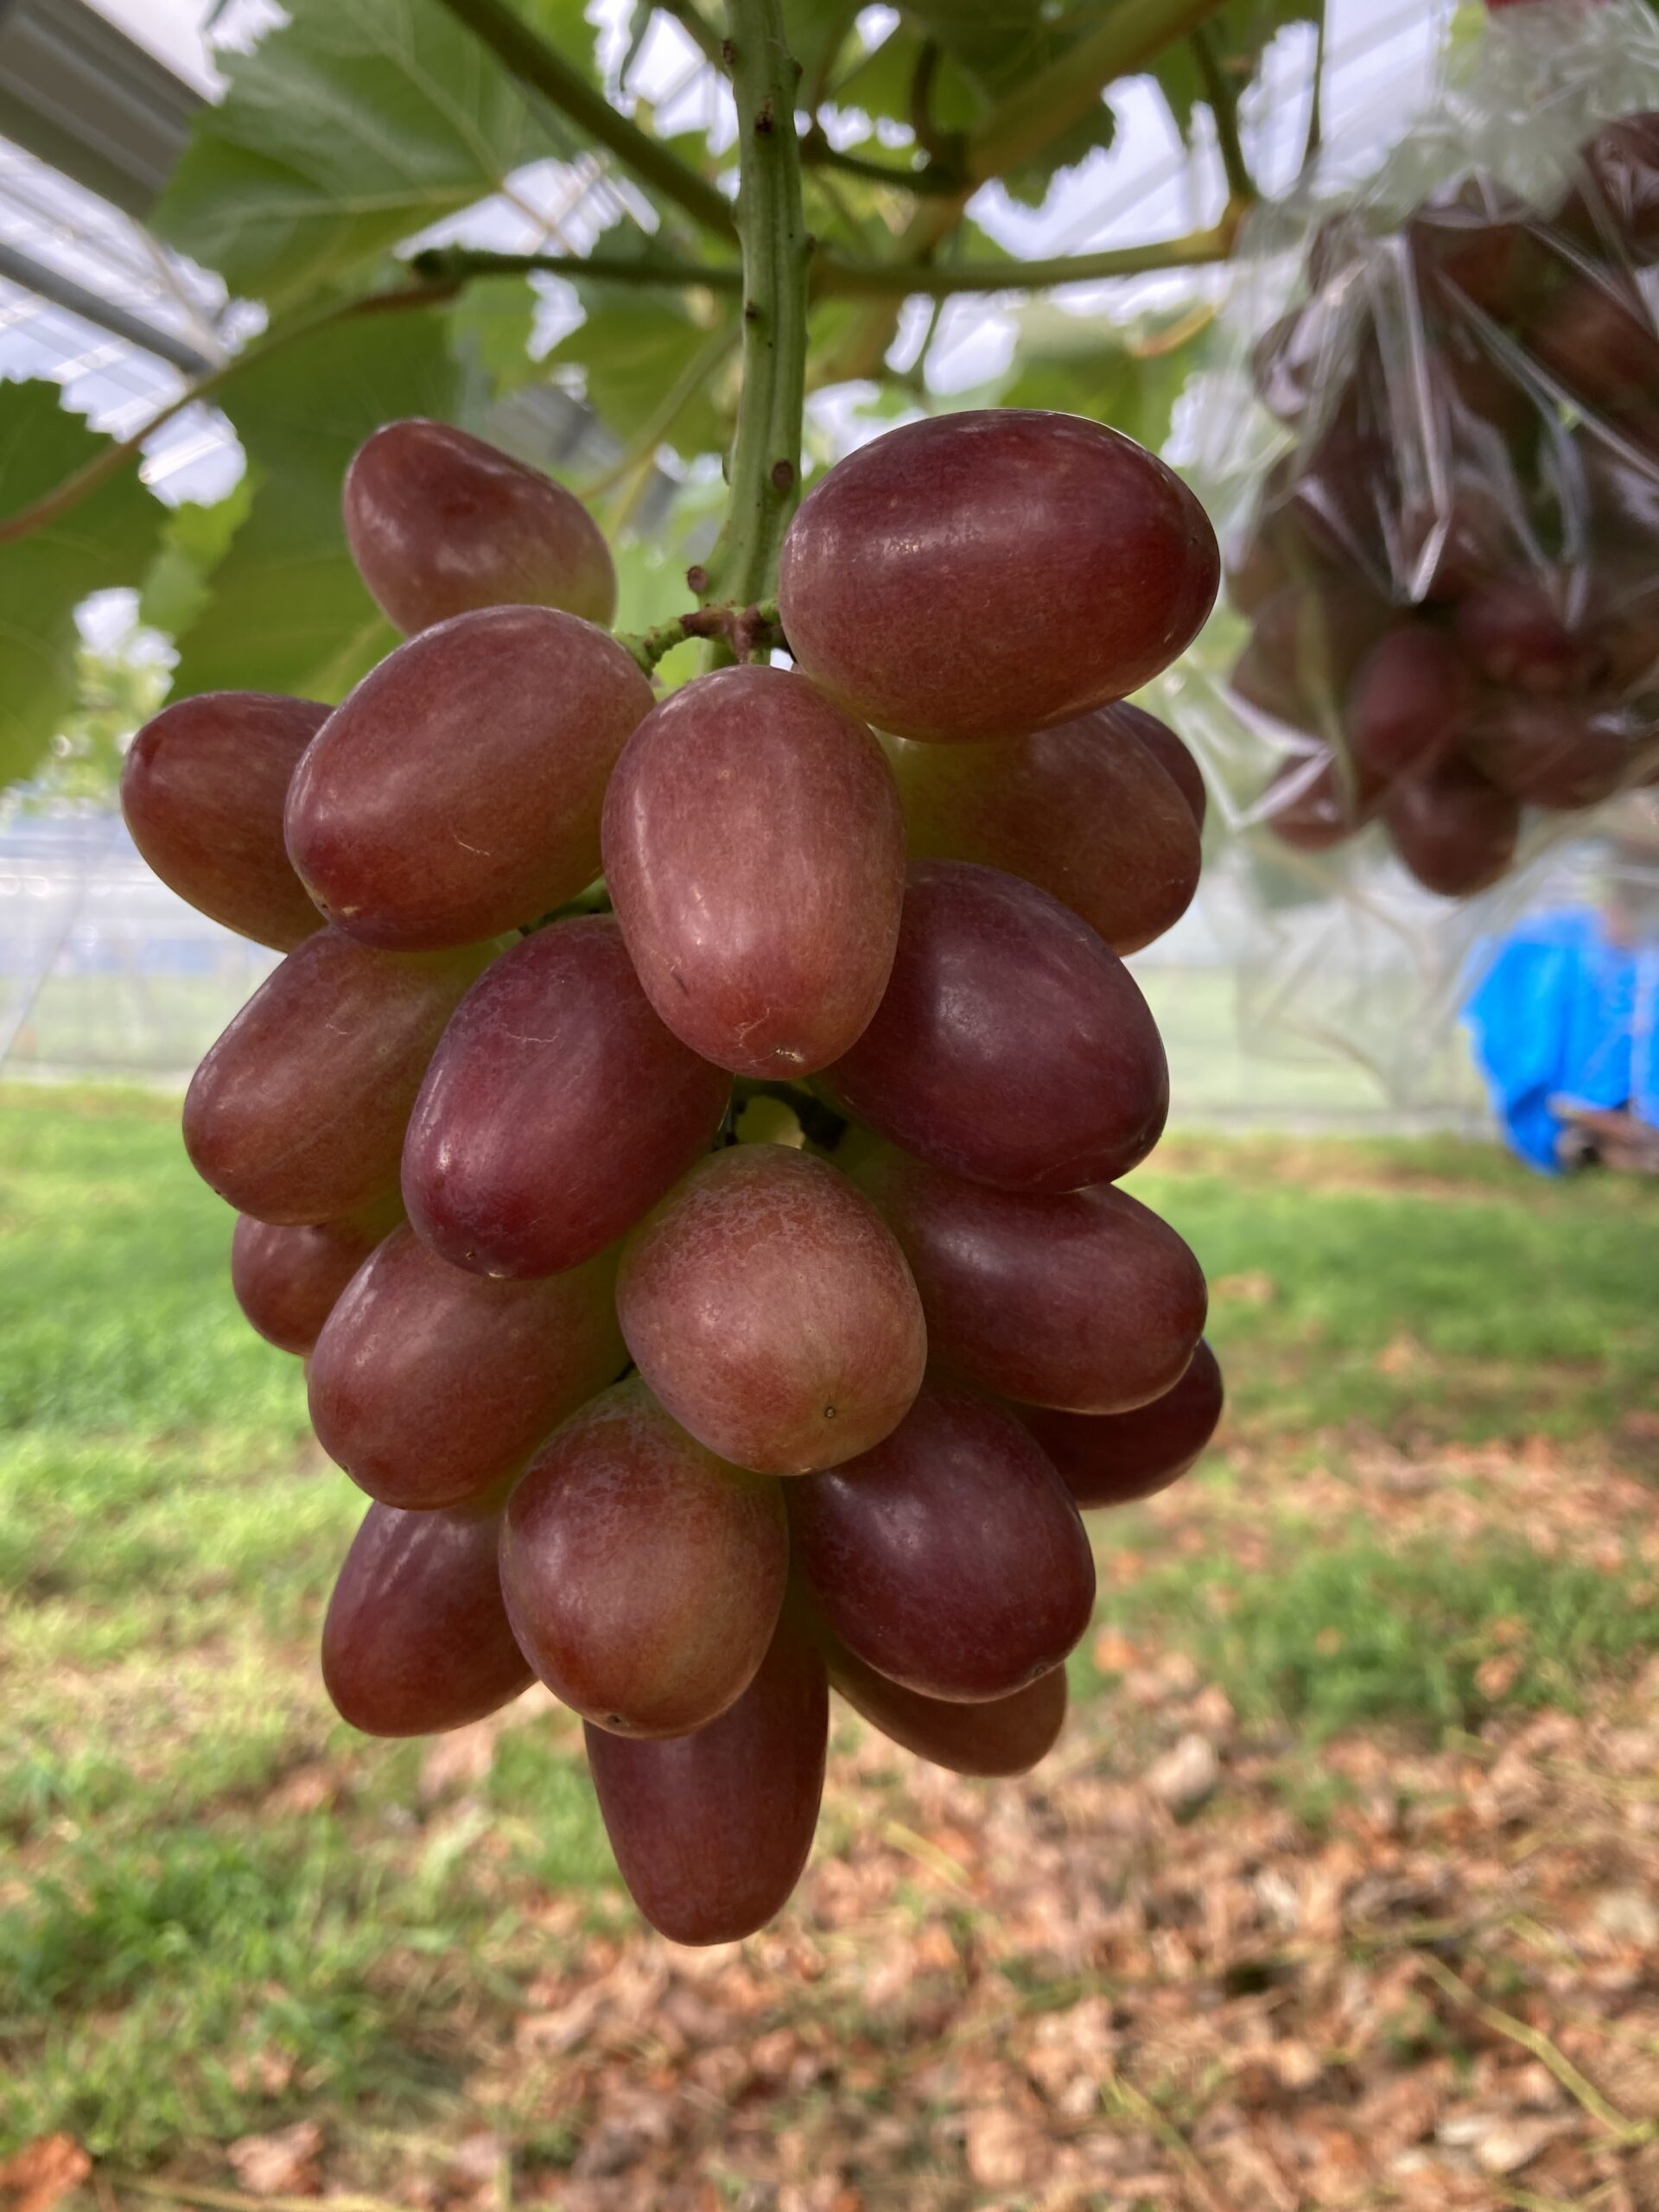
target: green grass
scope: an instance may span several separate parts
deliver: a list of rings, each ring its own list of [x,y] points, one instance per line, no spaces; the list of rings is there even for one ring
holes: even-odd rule
[[[245,1329],[226,1281],[230,1216],[188,1173],[172,1103],[129,1092],[0,1090],[0,2145],[60,2126],[120,2161],[152,2160],[307,2113],[442,2126],[479,2044],[559,1947],[623,1912],[572,1731],[537,1715],[503,1733],[488,1773],[429,1802],[420,1787],[423,1746],[363,1744],[326,1707],[313,1658],[322,1601],[363,1503],[307,1440],[301,1370]],[[1343,1727],[1382,1724],[1421,1736],[1472,1725],[1493,1702],[1584,1704],[1659,1643],[1659,1607],[1642,1575],[1534,1554],[1514,1530],[1455,1550],[1417,1535],[1394,1544],[1351,1509],[1313,1522],[1297,1471],[1340,1483],[1354,1454],[1482,1441],[1604,1452],[1659,1372],[1653,1281],[1659,1194],[1609,1182],[1542,1185],[1485,1148],[1446,1142],[1327,1146],[1191,1140],[1169,1145],[1134,1186],[1184,1230],[1219,1287],[1211,1329],[1230,1376],[1230,1446],[1197,1480],[1208,1519],[1203,1549],[1161,1554],[1145,1514],[1112,1522],[1108,1541],[1146,1554],[1127,1588],[1105,1577],[1101,1617],[1159,1646],[1185,1648],[1245,1714],[1287,1725],[1299,1743],[1284,1784],[1316,1810],[1308,1748]],[[556,1936],[537,1916],[549,1896],[575,1900]],[[1102,1693],[1085,1656],[1079,1686]]]

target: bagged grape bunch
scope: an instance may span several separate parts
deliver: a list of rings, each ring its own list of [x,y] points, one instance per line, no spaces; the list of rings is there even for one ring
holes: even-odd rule
[[[1639,0],[1526,0],[1459,25],[1433,97],[1375,175],[1355,188],[1349,147],[1335,144],[1286,201],[1254,218],[1229,310],[1235,347],[1229,369],[1211,378],[1196,425],[1198,479],[1219,520],[1225,556],[1224,605],[1172,709],[1202,751],[1233,823],[1253,834],[1265,885],[1342,887],[1408,931],[1429,920],[1418,890],[1459,900],[1489,890],[1606,800],[1659,774],[1659,27]],[[1454,974],[1475,931],[1440,921],[1439,970]]]
[[[1164,465],[1108,429],[1066,416],[966,413],[896,429],[827,473],[785,538],[778,621],[741,609],[728,632],[749,654],[659,696],[650,643],[608,634],[615,585],[605,545],[570,495],[465,434],[426,423],[391,424],[357,455],[345,488],[347,532],[363,578],[407,637],[339,706],[226,693],[172,705],[139,735],[124,772],[126,816],[151,865],[187,898],[287,956],[202,1062],[183,1113],[190,1159],[234,1209],[234,1290],[254,1328],[308,1363],[310,1415],[322,1447],[371,1501],[327,1606],[321,1668],[345,1719],[387,1736],[459,1726],[542,1683],[583,1720],[592,1777],[623,1878],[651,1922],[684,1943],[740,1937],[780,1909],[807,1859],[824,1777],[830,1688],[899,1744],[966,1775],[1013,1776],[1042,1758],[1065,1720],[1065,1660],[1088,1624],[1096,1581],[1081,1510],[1147,1496],[1193,1463],[1222,1408],[1199,1267],[1178,1235],[1118,1184],[1158,1141],[1168,1102],[1161,1041],[1122,956],[1168,928],[1194,893],[1205,791],[1180,741],[1122,698],[1181,652],[1211,610],[1219,555],[1198,503]]]

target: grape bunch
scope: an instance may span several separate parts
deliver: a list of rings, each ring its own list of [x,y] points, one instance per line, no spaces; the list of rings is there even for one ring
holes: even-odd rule
[[[734,1939],[780,1908],[807,1858],[824,1777],[829,1685],[895,1741],[964,1774],[1018,1774],[1054,1743],[1096,1580],[1080,1510],[1148,1495],[1192,1465],[1222,1406],[1200,1268],[1179,1235],[1116,1184],[1157,1142],[1168,1104],[1161,1040],[1121,956],[1170,926],[1195,889],[1205,787],[1179,741],[1122,697],[1183,650],[1211,608],[1220,559],[1203,511],[1174,474],[1127,439],[1081,419],[1007,410],[901,427],[831,469],[800,505],[785,543],[779,607],[792,660],[723,665],[659,699],[633,651],[608,633],[615,579],[604,543],[569,493],[460,430],[416,421],[378,431],[351,465],[344,511],[358,567],[405,639],[336,707],[241,693],[181,700],[139,733],[123,775],[127,821],[156,872],[206,912],[287,955],[201,1062],[183,1109],[188,1156],[238,1216],[231,1246],[235,1294],[257,1331],[308,1363],[310,1416],[322,1448],[372,1500],[337,1580],[322,1636],[323,1677],[347,1722],[394,1737],[474,1721],[539,1680],[583,1719],[590,1770],[622,1875],[650,1921],[682,1942]]]
[[[1261,803],[1271,829],[1296,849],[1321,851],[1379,818],[1405,867],[1431,891],[1458,897],[1488,887],[1511,865],[1526,810],[1576,810],[1659,773],[1659,332],[1653,286],[1659,271],[1659,114],[1607,124],[1581,146],[1566,195],[1548,210],[1529,205],[1478,172],[1437,192],[1388,233],[1371,233],[1357,216],[1331,217],[1314,235],[1306,260],[1306,296],[1261,338],[1252,355],[1256,393],[1296,441],[1271,469],[1227,575],[1231,602],[1253,626],[1230,678],[1234,696],[1283,736],[1287,753]]]

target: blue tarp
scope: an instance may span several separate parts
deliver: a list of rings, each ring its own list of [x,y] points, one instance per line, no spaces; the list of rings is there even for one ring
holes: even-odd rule
[[[1609,942],[1603,918],[1589,908],[1533,918],[1503,940],[1464,1010],[1478,1063],[1485,1076],[1497,1113],[1516,1152],[1544,1173],[1561,1172],[1555,1144],[1562,1125],[1548,1103],[1558,1096],[1598,1109],[1629,1106],[1641,1118],[1659,1126],[1659,1052],[1656,1049],[1656,1010],[1659,1006],[1659,944],[1632,948]]]

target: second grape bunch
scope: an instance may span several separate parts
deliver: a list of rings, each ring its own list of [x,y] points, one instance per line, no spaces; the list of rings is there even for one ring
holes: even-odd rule
[[[615,582],[604,541],[569,493],[462,432],[428,422],[390,424],[355,459],[345,490],[347,531],[365,582],[408,637],[336,708],[236,692],[180,701],[140,733],[123,777],[128,823],[156,872],[204,911],[287,956],[203,1060],[184,1108],[189,1156],[237,1212],[232,1280],[252,1325],[307,1363],[319,1440],[373,1502],[340,1571],[322,1634],[324,1678],[347,1721],[391,1736],[464,1725],[541,1681],[584,1720],[590,1768],[620,1871],[645,1916],[679,1942],[728,1941],[762,1925],[788,1897],[809,1853],[823,1781],[830,1687],[898,1743],[965,1774],[1013,1775],[1037,1763],[1065,1720],[1065,1659],[1088,1624],[1096,1579],[1080,1510],[1148,1495],[1193,1463],[1222,1408],[1199,1267],[1174,1230],[1116,1184],[1158,1141],[1169,1099],[1157,1027],[1122,958],[1171,925],[1196,887],[1205,788],[1179,740],[1123,697],[1166,665],[1205,620],[1218,581],[1214,535],[1179,479],[1124,437],[1077,418],[1008,410],[909,424],[842,461],[805,498],[784,544],[779,613],[794,664],[721,668],[662,699],[608,622]]]

